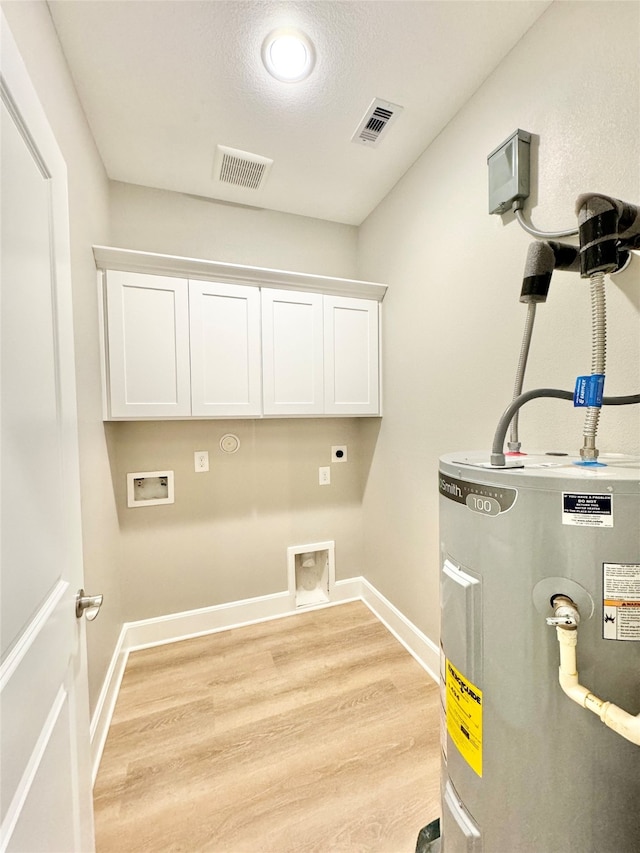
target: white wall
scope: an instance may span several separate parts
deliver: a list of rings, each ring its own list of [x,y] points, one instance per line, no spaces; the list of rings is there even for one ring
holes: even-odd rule
[[[639,44],[639,5],[633,2],[558,2],[545,13],[360,228],[360,277],[378,277],[390,285],[385,302],[385,412],[364,497],[367,578],[436,642],[438,638],[438,573],[439,565],[437,467],[439,454],[456,450],[489,448],[499,415],[510,401],[526,308],[518,302],[527,247],[532,239],[509,217],[487,214],[487,155],[518,127],[537,135],[533,149],[533,192],[526,209],[538,229],[561,229],[575,225],[574,201],[581,192],[598,191],[640,204]],[[590,372],[590,316],[588,286],[577,274],[555,273],[548,302],[539,307],[526,386],[549,386],[572,389],[577,375]],[[635,393],[640,389],[640,261],[637,257],[629,271],[608,282],[609,333],[607,394]],[[583,415],[562,401],[535,401],[520,416],[520,432],[526,448],[575,451],[581,445]],[[601,451],[640,452],[640,418],[637,406],[603,410],[598,444]]]
[[[111,186],[111,238],[114,246],[154,252],[348,278],[356,278],[357,258],[357,227],[305,217],[214,201],[184,194],[114,182]]]
[[[81,484],[83,545],[86,591],[104,594],[104,604],[98,619],[87,625],[90,699],[93,710],[122,622],[119,581],[113,568],[119,564],[119,533],[101,410],[99,354],[96,330],[97,316],[96,272],[90,245],[109,241],[108,204],[108,181],[78,100],[45,2],[8,2],[2,7],[67,164],[69,188],[70,226]]]
[[[362,513],[363,475],[370,461],[360,439],[361,427],[357,418],[333,419],[201,420],[190,421],[113,423],[109,425],[114,486],[117,498],[122,544],[122,557],[119,569],[126,620],[136,620],[285,591],[287,587],[287,547],[335,539],[337,580],[362,573]],[[126,472],[169,469],[175,472],[175,505],[128,508],[126,504]],[[330,447],[339,444],[349,447],[349,462],[331,465],[331,486],[318,486],[318,466],[330,464]],[[231,455],[222,452],[218,441],[228,431],[240,437],[240,449]],[[202,474],[194,472],[193,455],[195,450],[209,451],[210,471]]]
[[[121,532],[121,560],[118,570],[123,591],[125,619],[135,620],[283,591],[287,588],[287,546],[327,540],[336,541],[336,577],[340,579],[362,573],[362,490],[368,460],[357,418],[115,423],[108,425],[111,464]],[[182,194],[113,182],[110,192],[111,244],[133,249],[344,277],[354,277],[357,264],[357,231],[355,227],[287,214],[219,203]],[[167,469],[175,471],[176,501],[172,506],[127,508],[126,503],[126,473]],[[330,464],[330,447],[341,443],[349,446],[349,462],[333,466],[331,486],[318,486],[318,467]],[[234,432],[242,439],[239,452],[229,457],[219,449],[219,439],[227,432]],[[193,452],[209,450],[211,471],[194,474]]]

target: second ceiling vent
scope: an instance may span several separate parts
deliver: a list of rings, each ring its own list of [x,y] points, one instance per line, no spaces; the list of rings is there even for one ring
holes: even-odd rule
[[[265,183],[274,160],[265,157],[225,146],[217,145],[214,163],[214,178],[220,182],[235,187],[256,190],[261,189]]]
[[[371,103],[366,113],[352,137],[352,141],[372,147],[377,145],[386,131],[403,109],[402,106],[376,98]]]

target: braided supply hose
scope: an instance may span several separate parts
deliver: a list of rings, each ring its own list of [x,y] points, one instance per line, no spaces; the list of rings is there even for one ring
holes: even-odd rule
[[[604,375],[606,363],[606,303],[604,285],[604,272],[600,271],[592,274],[590,278],[591,311],[592,321],[592,352],[591,375]],[[597,406],[588,406],[586,412],[583,433],[583,446],[580,452],[581,458],[586,462],[595,462],[599,454],[596,445],[596,439],[601,408]]]

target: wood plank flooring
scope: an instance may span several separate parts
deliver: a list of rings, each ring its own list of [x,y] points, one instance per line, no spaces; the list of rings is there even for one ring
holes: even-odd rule
[[[413,853],[419,829],[439,814],[439,690],[413,658],[360,601],[132,653],[129,658],[94,791],[97,853],[197,853],[347,853]]]

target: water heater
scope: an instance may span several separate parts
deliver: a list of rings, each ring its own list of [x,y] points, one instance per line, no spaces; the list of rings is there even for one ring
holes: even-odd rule
[[[566,696],[558,681],[559,652],[555,629],[545,621],[553,616],[552,601],[559,595],[571,598],[579,612],[577,663],[580,681],[598,695],[636,715],[640,709],[640,463],[622,456],[601,457],[602,467],[582,467],[566,456],[522,456],[518,468],[496,468],[486,464],[487,454],[455,453],[442,457],[439,472],[441,549],[442,788],[441,853],[558,853],[562,851],[597,851],[601,853],[638,853],[640,846],[640,748],[603,724],[598,717]]]

